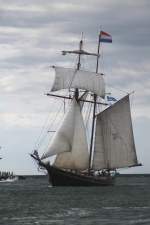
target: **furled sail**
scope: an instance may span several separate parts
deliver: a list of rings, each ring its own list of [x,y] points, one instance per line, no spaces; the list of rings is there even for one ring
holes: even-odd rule
[[[113,105],[97,115],[96,127],[95,142],[95,146],[93,160],[93,168],[96,169],[110,168],[111,169],[120,168],[137,165],[137,158],[135,148],[133,133],[132,126],[130,109],[129,96],[127,95],[119,101]]]
[[[55,75],[55,80],[52,88],[51,91],[55,91],[63,89],[74,88],[84,89],[85,90],[90,91],[96,94],[101,97],[104,97],[105,95],[105,86],[103,77],[101,74],[97,74],[97,73],[79,70],[68,68],[58,67],[54,67],[55,69],[56,74]]]
[[[60,127],[56,133],[48,150],[41,158],[42,159],[46,158],[53,155],[57,155],[54,165],[60,168],[79,169],[84,169],[88,167],[89,156],[88,155],[88,147],[85,128],[84,129],[84,124],[82,116],[80,111],[80,107],[78,103],[77,103],[75,99],[72,100],[71,106],[63,122]]]

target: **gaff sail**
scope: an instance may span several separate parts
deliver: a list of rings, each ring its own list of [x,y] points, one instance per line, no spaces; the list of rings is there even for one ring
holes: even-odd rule
[[[130,109],[129,96],[127,95],[116,103],[102,112],[97,115],[95,141],[95,146],[93,160],[93,169],[100,169],[107,168],[112,169],[133,166],[138,164],[137,159],[134,140],[132,126]]]

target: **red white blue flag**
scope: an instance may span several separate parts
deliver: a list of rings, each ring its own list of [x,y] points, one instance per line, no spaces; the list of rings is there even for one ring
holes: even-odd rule
[[[103,31],[101,31],[99,37],[99,41],[101,42],[112,43],[112,39],[111,35]]]

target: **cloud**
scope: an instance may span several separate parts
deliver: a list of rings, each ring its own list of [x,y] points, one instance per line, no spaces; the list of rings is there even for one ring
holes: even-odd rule
[[[134,120],[138,121],[146,117],[149,121],[150,109],[149,105],[150,91],[149,64],[150,52],[149,39],[150,33],[149,29],[150,13],[149,15],[150,3],[148,0],[127,1],[113,0],[82,0],[84,1],[74,0],[70,1],[64,0],[61,1],[57,0],[28,0],[24,1],[14,0],[15,1],[8,0],[6,1],[1,1],[0,20],[0,109],[2,129],[10,129],[12,133],[9,137],[13,144],[14,154],[18,153],[21,145],[26,145],[26,140],[32,136],[27,147],[31,146],[33,136],[39,132],[43,122],[49,111],[53,113],[56,107],[55,98],[53,101],[43,95],[50,90],[54,77],[54,73],[50,66],[53,65],[63,65],[67,67],[72,67],[78,61],[72,56],[61,56],[61,50],[68,50],[77,49],[82,31],[85,43],[84,48],[92,52],[97,52],[97,38],[100,28],[111,34],[114,42],[111,45],[101,44],[101,54],[99,71],[106,74],[105,78],[108,85],[107,90],[118,98],[121,97],[127,92],[135,91],[132,111]],[[95,64],[96,60],[89,57],[83,57],[81,62],[84,68],[95,71]],[[3,136],[4,144],[11,149],[11,145],[7,144],[6,132]],[[139,126],[144,130],[145,121]],[[23,149],[23,156],[27,153],[25,146]],[[139,129],[135,122],[135,130]],[[22,140],[22,144],[18,142],[18,138]],[[50,109],[50,102],[54,107]],[[34,171],[33,166],[30,170]],[[13,139],[17,140],[14,143]]]

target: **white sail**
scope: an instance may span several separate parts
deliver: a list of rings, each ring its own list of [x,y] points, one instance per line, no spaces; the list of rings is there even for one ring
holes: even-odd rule
[[[84,89],[85,90],[90,91],[96,94],[101,97],[104,97],[105,95],[105,86],[103,76],[99,74],[92,72],[85,71],[68,68],[58,67],[54,67],[55,69],[56,74],[55,76],[55,80],[52,88],[51,91],[55,91],[63,89],[74,88]]]
[[[53,155],[57,155],[55,162],[55,166],[59,167],[59,168],[80,169],[84,169],[88,167],[89,156],[88,155],[88,148],[86,136],[86,132],[84,126],[83,119],[80,111],[80,107],[76,101],[75,98],[72,102],[71,106],[62,124],[56,133],[50,146],[48,150],[41,158],[42,159],[46,158]]]
[[[95,140],[95,147],[93,161],[93,168],[96,169],[110,168],[111,169],[120,168],[137,165],[137,158],[135,148],[132,126],[130,110],[129,96],[128,95],[107,109],[97,115],[96,131]]]
[[[80,106],[80,110],[82,110],[84,101],[83,103],[82,101],[79,102],[78,111],[79,115],[75,115],[79,117],[76,120],[76,121],[74,129],[75,130],[74,134],[75,134],[72,146],[72,151],[70,152],[65,152],[58,155],[57,156],[54,165],[60,168],[73,169],[84,169],[88,168],[89,157],[87,153],[88,149],[86,136],[84,130],[85,130],[83,122],[82,116],[79,110],[79,106]],[[86,99],[88,93],[85,93],[79,98],[83,100]]]

